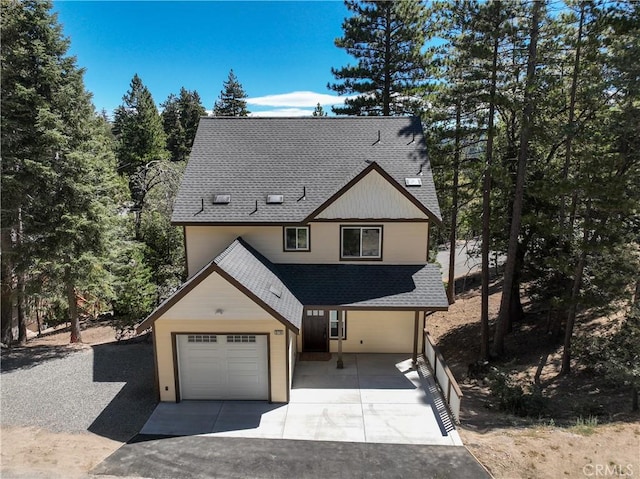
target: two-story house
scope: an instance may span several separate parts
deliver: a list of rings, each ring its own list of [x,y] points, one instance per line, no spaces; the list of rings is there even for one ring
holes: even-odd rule
[[[158,387],[161,401],[178,401],[182,399],[259,399],[287,403],[298,353],[364,352],[417,354],[421,349],[427,312],[449,307],[438,267],[427,262],[430,225],[441,220],[420,119],[403,117],[232,118],[202,117],[174,208],[172,222],[184,228],[188,281],[139,325],[138,331],[153,329]]]

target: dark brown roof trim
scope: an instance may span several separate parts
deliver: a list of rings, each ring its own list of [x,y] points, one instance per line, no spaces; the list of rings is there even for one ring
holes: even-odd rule
[[[312,222],[317,223],[325,223],[338,222],[342,223],[349,222],[359,222],[361,223],[366,222],[389,223],[429,223],[430,220],[427,218],[340,218],[332,219],[318,218],[314,218]]]
[[[414,311],[432,312],[443,311],[448,311],[449,308],[445,306],[439,307],[423,307],[401,306],[397,307],[389,306],[355,306],[323,305],[305,305],[304,309],[322,309],[327,310],[350,311],[399,311],[397,312]]]
[[[253,222],[249,221],[239,222],[223,222],[219,221],[203,222],[192,222],[172,221],[171,226],[299,226],[307,224],[299,221],[289,221]]]

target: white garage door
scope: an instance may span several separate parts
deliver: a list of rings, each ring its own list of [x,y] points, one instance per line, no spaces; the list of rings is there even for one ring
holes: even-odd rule
[[[187,400],[191,399],[214,400],[225,399],[268,400],[268,376],[267,337],[262,335],[190,334],[177,336],[178,366],[181,399]]]

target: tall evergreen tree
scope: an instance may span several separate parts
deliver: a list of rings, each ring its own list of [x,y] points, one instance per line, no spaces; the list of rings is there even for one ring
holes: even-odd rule
[[[357,95],[344,101],[345,107],[333,107],[334,113],[350,115],[379,115],[383,116],[417,114],[422,108],[422,90],[428,81],[426,71],[428,63],[423,51],[427,38],[426,34],[427,12],[422,2],[418,0],[375,1],[369,0],[345,0],[345,5],[353,15],[343,21],[344,36],[335,40],[336,46],[344,49],[357,60],[357,64],[331,70],[337,81],[327,86],[340,94]]]
[[[123,97],[123,104],[115,110],[113,130],[118,142],[118,157],[119,171],[129,176],[133,175],[138,169],[153,161],[165,159],[169,156],[166,150],[166,139],[162,124],[162,120],[151,94],[138,75],[135,74],[130,84],[130,89]]]
[[[312,116],[317,117],[322,117],[327,116],[327,114],[320,103],[317,103],[317,104],[312,114]]]
[[[141,176],[145,177],[154,164],[168,159],[169,154],[166,148],[166,136],[163,129],[162,120],[151,94],[138,75],[135,74],[130,85],[130,89],[123,98],[123,104],[116,109],[113,130],[118,142],[118,170],[128,178],[131,195],[134,205],[133,209],[135,216],[135,238],[140,240],[140,225],[145,206],[145,197],[148,191],[143,187],[146,183],[139,180]]]
[[[537,91],[535,73],[537,62],[537,46],[539,30],[544,6],[543,2],[534,2],[532,9],[530,33],[529,38],[526,81],[524,87],[524,106],[521,123],[516,185],[514,195],[507,255],[504,277],[503,290],[498,319],[494,336],[494,353],[501,356],[504,351],[504,337],[510,326],[512,311],[512,296],[514,288],[516,271],[516,261],[518,253],[518,243],[521,232],[521,225],[525,184],[526,167],[529,155],[529,143],[533,128],[535,95]],[[518,289],[515,293],[519,295],[519,284]]]
[[[464,222],[465,208],[479,193],[482,172],[478,168],[483,125],[477,114],[481,101],[477,94],[482,90],[476,78],[472,80],[468,67],[474,63],[470,46],[476,42],[471,33],[479,6],[474,0],[461,0],[453,2],[436,3],[432,7],[428,28],[445,42],[432,48],[437,83],[426,99],[430,106],[424,113],[426,130],[430,137],[430,156],[437,182],[447,193],[439,195],[444,218],[449,218],[449,245],[456,245],[460,223]],[[450,247],[447,293],[450,303],[455,302],[455,274],[456,248]],[[471,234],[471,226],[466,223],[463,227],[467,236]]]
[[[250,112],[247,108],[246,100],[247,96],[241,84],[231,69],[227,80],[223,82],[223,88],[218,99],[214,104],[213,113],[214,116],[229,116],[246,117]]]
[[[3,327],[10,318],[5,317],[5,294],[11,293],[12,278],[5,275],[13,269],[20,283],[35,277],[34,269],[37,265],[50,282],[60,285],[66,295],[72,342],[81,340],[75,293],[80,289],[108,290],[104,282],[108,277],[104,272],[111,219],[116,217],[116,204],[114,200],[119,191],[111,140],[102,121],[96,114],[83,84],[83,72],[67,54],[69,43],[64,37],[55,15],[50,13],[51,3],[43,1],[3,1],[2,56],[2,180],[3,198],[2,219]],[[8,296],[9,314],[13,298]],[[24,296],[23,282],[19,296]]]
[[[183,161],[187,159],[190,152],[199,122],[200,118],[205,114],[205,109],[196,90],[190,91],[182,87],[178,96],[170,94],[166,101],[161,105],[163,109],[162,114],[163,128],[167,138],[167,148],[170,152],[172,161]]]

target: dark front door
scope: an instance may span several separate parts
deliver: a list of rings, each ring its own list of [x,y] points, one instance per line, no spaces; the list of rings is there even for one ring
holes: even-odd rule
[[[302,331],[303,339],[303,352],[328,352],[328,317],[325,311],[319,310],[307,310],[303,319],[303,327]]]

